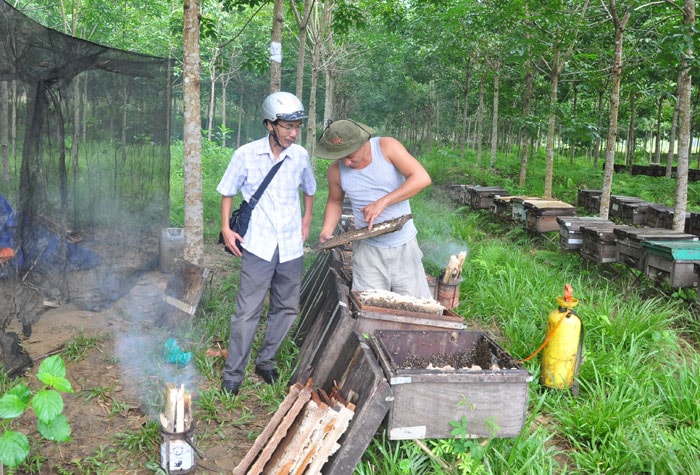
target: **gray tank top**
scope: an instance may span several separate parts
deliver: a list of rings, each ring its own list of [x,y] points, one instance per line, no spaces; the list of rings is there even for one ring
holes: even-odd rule
[[[341,186],[352,205],[356,229],[362,228],[368,225],[361,210],[365,206],[373,202],[399,187],[405,181],[405,177],[390,163],[384,158],[379,145],[379,137],[374,137],[370,139],[372,161],[368,166],[360,170],[356,170],[346,167],[340,160],[339,165]],[[413,220],[408,220],[400,230],[379,236],[366,239],[365,243],[382,248],[394,247],[407,243],[418,234]],[[410,202],[407,200],[388,206],[375,220],[374,225],[395,218],[411,213]]]

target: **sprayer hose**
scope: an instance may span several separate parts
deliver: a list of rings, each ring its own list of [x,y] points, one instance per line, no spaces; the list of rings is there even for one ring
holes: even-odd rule
[[[561,318],[559,320],[549,334],[546,335],[545,339],[538,349],[529,356],[527,358],[520,360],[521,363],[529,360],[538,354],[546,345],[549,341],[560,325],[569,314],[569,312]]]

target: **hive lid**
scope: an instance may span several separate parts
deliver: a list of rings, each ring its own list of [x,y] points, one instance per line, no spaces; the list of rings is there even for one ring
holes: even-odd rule
[[[700,241],[696,240],[666,240],[660,241],[648,240],[641,243],[644,250],[649,253],[664,256],[671,257],[675,260],[690,261],[700,261]]]

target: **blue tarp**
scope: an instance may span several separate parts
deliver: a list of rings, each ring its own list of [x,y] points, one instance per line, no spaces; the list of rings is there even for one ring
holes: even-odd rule
[[[0,248],[8,247],[13,248],[13,238],[17,225],[16,216],[12,208],[5,198],[0,195]]]
[[[25,263],[36,263],[33,270],[49,273],[57,272],[62,270],[61,247],[61,240],[58,235],[50,231],[44,226],[34,224],[33,234],[36,239],[31,242],[22,242],[22,249],[18,251],[15,247],[15,237],[18,227],[18,216],[4,197],[0,195],[0,247],[9,247],[14,249],[17,254],[0,272],[0,276],[6,277],[11,268],[17,267],[22,269]],[[100,263],[102,259],[100,255],[91,250],[73,243],[67,243],[67,259],[66,270],[71,271],[88,269],[94,267]]]

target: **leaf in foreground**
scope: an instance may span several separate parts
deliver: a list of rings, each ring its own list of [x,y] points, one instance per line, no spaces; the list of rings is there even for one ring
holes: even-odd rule
[[[0,399],[0,418],[6,419],[10,419],[18,417],[22,414],[27,407],[29,403],[31,395],[29,390],[24,384],[19,384],[8,391]]]
[[[39,432],[44,438],[57,442],[66,442],[70,440],[71,430],[67,419],[64,414],[60,414],[56,417],[47,423],[40,421],[37,422],[37,428]]]
[[[73,391],[71,384],[65,377],[66,373],[65,362],[57,355],[53,355],[42,362],[37,373],[37,378],[45,384],[54,388],[59,391],[72,393]]]
[[[41,390],[33,398],[32,403],[34,410],[39,421],[46,423],[48,423],[62,413],[64,406],[63,400],[60,394],[54,390]]]
[[[18,432],[6,430],[0,437],[0,463],[8,467],[16,467],[25,460],[29,453],[30,448],[28,438],[23,434]]]

